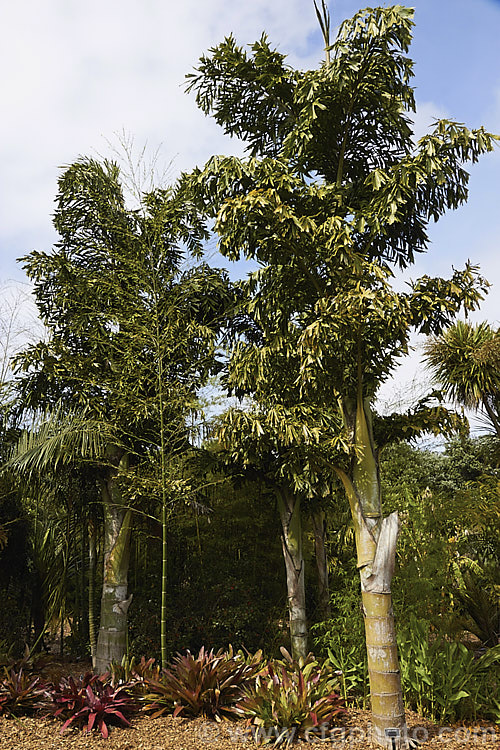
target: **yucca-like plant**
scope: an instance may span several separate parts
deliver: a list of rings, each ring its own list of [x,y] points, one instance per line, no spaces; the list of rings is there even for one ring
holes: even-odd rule
[[[288,744],[299,738],[308,738],[331,728],[345,712],[343,700],[333,687],[338,687],[338,678],[333,668],[326,663],[322,666],[310,653],[306,659],[295,660],[282,648],[286,660],[272,662],[256,677],[255,686],[245,691],[247,695],[238,703],[237,713],[246,719],[256,741],[261,743]]]
[[[185,655],[178,654],[168,669],[164,670],[159,680],[147,680],[148,692],[144,699],[146,703],[145,710],[152,710],[155,717],[172,710],[174,717],[182,714],[186,716],[203,716],[217,721],[237,717],[236,703],[242,698],[244,689],[251,685],[261,666],[262,655],[260,651],[254,655],[245,659],[241,653],[235,654],[231,646],[227,652],[220,650],[216,653],[212,650],[208,653],[203,646],[196,657],[188,651]]]
[[[41,680],[40,676],[35,676],[24,673],[22,667],[17,673],[13,668],[9,671],[4,667],[4,677],[0,682],[0,715],[3,714],[14,716],[33,714],[36,710],[43,708],[47,703],[49,686]]]
[[[487,413],[489,421],[498,435],[500,435],[500,332],[493,329],[485,322],[475,325],[462,321],[458,321],[439,336],[430,339],[425,346],[425,357],[429,366],[449,397],[455,401],[471,409],[483,408]]]

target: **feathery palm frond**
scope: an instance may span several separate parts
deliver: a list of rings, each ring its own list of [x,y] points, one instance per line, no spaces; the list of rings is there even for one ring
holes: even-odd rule
[[[85,412],[64,412],[60,405],[53,411],[44,412],[36,419],[31,428],[24,430],[4,467],[28,475],[59,467],[70,463],[76,459],[82,460],[103,460],[106,446],[111,442],[117,442],[110,425],[104,422],[88,417]]]

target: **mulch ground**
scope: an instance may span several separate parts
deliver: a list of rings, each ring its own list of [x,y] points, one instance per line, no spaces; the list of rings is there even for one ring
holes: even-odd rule
[[[97,731],[87,734],[73,727],[60,734],[61,722],[50,718],[29,717],[11,718],[0,717],[0,750],[251,750],[255,745],[254,739],[248,735],[242,722],[225,722],[218,724],[202,719],[189,719],[169,716],[153,719],[147,716],[140,716],[133,719],[131,728],[111,727],[108,739],[103,739]],[[429,748],[447,750],[500,750],[500,728],[494,726],[493,722],[480,722],[473,726],[456,725],[444,727],[435,725],[412,712],[407,712],[408,738],[418,740],[421,750]],[[370,711],[350,709],[341,726],[334,730],[332,735],[324,740],[299,741],[292,744],[293,750],[306,750],[308,744],[333,750],[364,750],[373,747],[370,738]],[[77,670],[66,664],[60,671],[66,675]],[[81,663],[77,668],[82,671]]]
[[[193,719],[162,717],[154,719],[145,716],[135,718],[130,728],[111,727],[109,738],[104,740],[96,730],[89,734],[71,728],[60,734],[61,723],[51,718],[0,718],[0,750],[249,750],[255,746],[253,738],[247,735],[242,723],[226,722],[219,724],[202,719]],[[498,750],[500,746],[500,731],[491,724],[486,723],[467,727],[457,725],[444,728],[435,725],[408,711],[408,737],[419,739],[419,747],[448,750]],[[366,711],[352,710],[341,728],[335,729],[332,738],[324,741],[318,740],[313,745],[338,750],[362,750],[373,747],[369,734],[370,713]],[[309,743],[300,740],[291,746],[296,750],[305,750]]]

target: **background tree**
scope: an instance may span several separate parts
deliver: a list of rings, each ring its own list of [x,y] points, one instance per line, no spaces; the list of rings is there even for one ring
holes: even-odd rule
[[[278,405],[274,399],[275,377],[283,374],[268,372],[260,381],[260,387],[255,397],[257,402],[253,408],[233,409],[222,415],[217,434],[232,463],[259,479],[266,494],[275,500],[281,524],[282,549],[286,575],[290,639],[294,658],[305,658],[308,652],[309,634],[306,601],[306,576],[303,531],[303,518],[307,513],[307,507],[318,513],[318,499],[331,492],[331,479],[317,462],[309,444],[319,435],[321,421],[324,431],[330,415],[299,406],[295,407],[296,389],[290,384],[290,389]],[[325,606],[325,576],[324,561],[320,562],[320,579],[323,590],[321,604]],[[237,393],[243,394],[244,388],[230,380],[230,387]]]
[[[10,648],[17,654],[30,640],[31,623],[37,600],[37,587],[32,585],[37,576],[32,544],[31,521],[25,507],[26,503],[27,489],[18,482],[12,472],[0,473],[0,590],[4,606],[0,614],[0,651],[6,651]],[[12,357],[29,341],[44,333],[36,316],[28,285],[6,282],[0,284],[0,466],[4,464],[19,436],[19,426],[15,411],[15,393],[13,387]]]
[[[166,457],[182,453],[190,445],[186,420],[196,401],[196,392],[211,372],[225,304],[232,298],[225,275],[204,265],[183,270],[183,242],[192,253],[198,251],[204,235],[191,205],[174,190],[162,190],[144,196],[140,211],[126,208],[116,164],[82,159],[65,170],[60,179],[54,223],[61,239],[52,253],[34,252],[23,259],[27,274],[33,281],[40,315],[49,331],[49,340],[29,347],[17,359],[18,368],[25,373],[18,385],[22,403],[33,410],[53,407],[56,402],[81,413],[80,423],[71,413],[65,430],[55,423],[42,450],[38,441],[27,448],[17,465],[26,469],[43,463],[88,458],[98,462],[104,517],[104,573],[96,667],[103,672],[111,660],[120,660],[125,650],[128,597],[127,586],[134,476],[140,477],[140,466],[157,458],[156,494],[160,496],[166,528]]]
[[[486,413],[488,421],[498,437],[500,437],[500,334],[485,323],[475,325],[467,322],[458,321],[437,336],[427,341],[425,349],[425,357],[437,380],[445,392],[453,401],[470,409],[483,409]]]
[[[268,415],[279,413],[278,428],[284,434],[304,403],[312,410],[301,414],[308,445],[321,447],[316,459],[342,480],[349,500],[354,523],[365,620],[375,740],[390,747],[392,728],[404,738],[405,725],[392,613],[391,588],[398,523],[397,513],[383,518],[378,459],[380,446],[406,431],[409,436],[451,420],[442,408],[422,404],[417,413],[374,421],[372,405],[378,386],[387,378],[399,357],[407,352],[410,332],[439,333],[462,308],[475,309],[485,285],[470,265],[449,280],[425,277],[413,283],[408,293],[395,293],[390,284],[394,266],[405,270],[427,246],[426,224],[467,200],[467,174],[462,165],[493,149],[493,137],[482,129],[471,131],[461,124],[442,120],[415,146],[408,112],[414,109],[411,61],[406,55],[411,40],[412,10],[398,6],[362,11],[341,26],[325,62],[318,71],[294,71],[284,63],[284,56],[271,48],[265,37],[251,46],[250,56],[230,37],[204,57],[190,81],[199,105],[231,134],[246,140],[249,159],[215,157],[189,179],[208,211],[212,209],[223,255],[235,260],[243,254],[261,265],[248,281],[248,314],[263,331],[260,341],[244,341],[233,350],[227,382],[237,393],[251,394]],[[317,414],[330,414],[330,429],[324,431]],[[298,391],[296,407],[289,402]]]

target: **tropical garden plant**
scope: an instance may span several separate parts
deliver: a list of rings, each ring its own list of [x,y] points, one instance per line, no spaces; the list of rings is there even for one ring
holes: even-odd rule
[[[487,717],[496,721],[500,720],[500,644],[477,656],[472,649],[459,642],[451,642],[435,634],[430,637],[429,623],[412,616],[408,625],[401,633],[400,645],[402,680],[406,705],[437,722],[454,721],[458,719],[476,720],[478,716]]]
[[[238,715],[235,707],[245,688],[250,685],[262,666],[262,653],[258,652],[245,659],[242,653],[235,654],[231,647],[226,651],[207,651],[202,647],[196,657],[188,651],[185,655],[178,654],[166,670],[164,668],[158,680],[146,679],[148,691],[144,698],[146,710],[153,711],[153,716],[158,716],[173,709],[173,716],[202,716],[219,721],[225,718],[234,718]]]
[[[4,675],[0,682],[0,713],[8,716],[31,715],[47,706],[49,694],[49,685],[43,682],[39,676],[24,672],[22,668],[18,670],[4,668]]]
[[[461,309],[475,310],[487,285],[470,264],[449,279],[424,277],[413,282],[407,292],[397,292],[390,283],[394,268],[407,269],[428,246],[427,224],[466,201],[468,175],[463,166],[494,148],[495,137],[481,128],[472,131],[460,123],[443,120],[415,144],[409,115],[416,106],[411,82],[412,62],[407,56],[411,39],[413,10],[399,6],[363,10],[341,25],[335,42],[329,40],[329,19],[325,4],[321,15],[327,56],[319,71],[294,71],[263,35],[247,52],[229,37],[203,57],[188,82],[202,110],[215,118],[228,134],[244,139],[248,158],[215,157],[185,180],[187,187],[213,219],[222,254],[233,261],[244,256],[260,266],[243,285],[248,299],[244,310],[250,321],[247,337],[234,346],[226,380],[231,393],[252,398],[253,408],[229,412],[219,438],[235,461],[271,460],[282,483],[275,491],[282,521],[293,653],[306,655],[307,632],[302,583],[300,500],[334,475],[342,481],[351,510],[355,533],[365,621],[375,741],[384,746],[393,742],[388,729],[406,732],[392,611],[391,588],[399,523],[397,514],[383,515],[378,461],[380,448],[388,442],[430,431],[458,428],[461,422],[432,399],[423,399],[413,411],[383,419],[374,416],[373,402],[378,388],[408,349],[411,331],[439,335]],[[383,640],[376,637],[383,621]]]
[[[245,690],[245,695],[237,706],[237,713],[246,719],[247,726],[251,727],[254,738],[257,742],[272,742],[276,745],[292,742],[301,738],[309,740],[320,734],[324,739],[330,729],[337,724],[340,718],[345,714],[344,703],[336,689],[339,683],[338,675],[327,662],[320,664],[311,653],[305,659],[295,660],[283,649],[284,660],[272,661],[257,675],[254,686]]]
[[[109,725],[130,726],[129,717],[139,709],[132,697],[122,687],[116,688],[109,684],[105,684],[102,679],[95,675],[86,674],[78,681],[71,677],[62,680],[52,692],[54,716],[60,719],[64,722],[61,728],[61,733],[71,726],[81,726],[88,734],[94,728],[99,730],[103,738],[107,738],[109,734]]]

